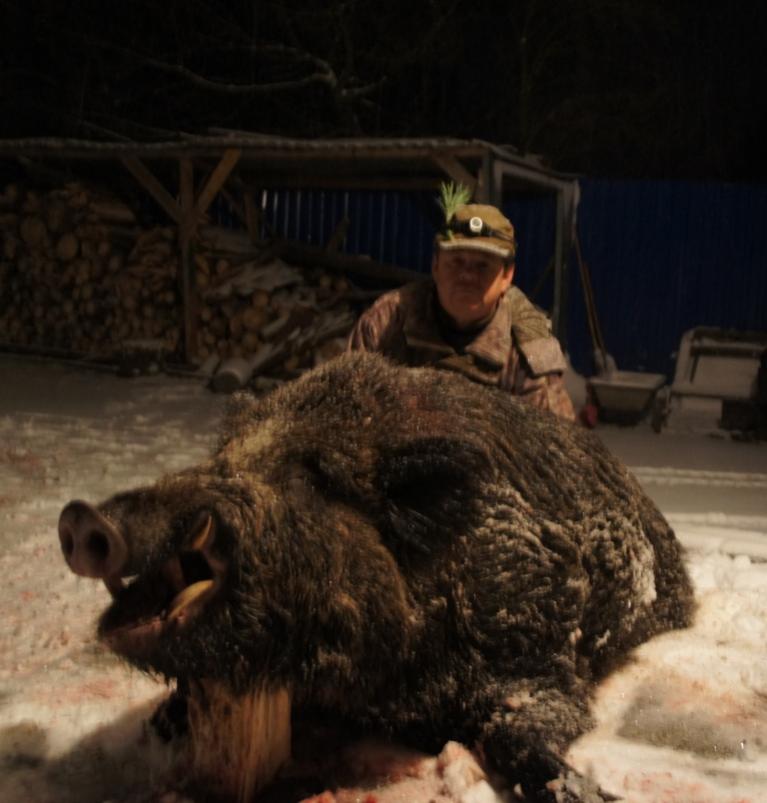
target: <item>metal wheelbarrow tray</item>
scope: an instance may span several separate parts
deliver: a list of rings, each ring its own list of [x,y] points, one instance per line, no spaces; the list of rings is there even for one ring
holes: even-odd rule
[[[598,407],[600,420],[610,423],[633,424],[641,420],[651,408],[657,391],[667,381],[664,374],[617,370],[610,373],[589,379],[588,384]]]

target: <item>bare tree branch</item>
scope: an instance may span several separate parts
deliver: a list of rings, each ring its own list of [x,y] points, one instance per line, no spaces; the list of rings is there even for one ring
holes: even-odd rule
[[[283,45],[264,45],[242,48],[264,55],[290,56],[299,61],[311,63],[315,68],[315,72],[292,80],[244,84],[222,81],[208,78],[180,64],[174,64],[112,43],[72,33],[71,35],[81,40],[85,39],[91,45],[123,55],[133,61],[169,74],[176,75],[197,86],[207,90],[230,94],[261,94],[295,90],[314,84],[324,84],[335,90],[338,80],[331,66],[325,61],[308,53]]]

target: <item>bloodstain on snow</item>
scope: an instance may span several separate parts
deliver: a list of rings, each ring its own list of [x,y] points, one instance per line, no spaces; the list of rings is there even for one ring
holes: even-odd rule
[[[18,470],[28,473],[33,473],[39,471],[42,467],[42,459],[21,448],[5,448],[0,450],[0,460],[8,463]]]
[[[109,678],[91,680],[80,687],[80,692],[83,697],[93,697],[107,699],[112,698],[115,694],[117,683]]]
[[[719,693],[699,679],[687,684],[682,677],[676,677],[673,687],[651,682],[640,687],[625,714],[618,735],[624,738],[659,746],[690,752],[709,759],[746,758],[751,750],[763,752],[767,746],[763,731],[764,723],[767,718],[767,702],[752,694],[741,700],[729,692]]]
[[[635,794],[641,794],[643,800],[651,800],[655,803],[722,803],[722,798],[717,795],[712,795],[707,787],[696,781],[685,782],[672,772],[662,772],[658,773],[643,773],[625,781],[623,790],[626,794],[626,800],[631,801]],[[727,799],[726,803],[758,803],[754,798],[738,796]]]
[[[336,803],[336,798],[334,794],[328,791],[327,791],[317,795],[315,795],[309,798],[304,799],[301,803]]]
[[[367,740],[351,744],[337,752],[331,749],[322,772],[338,778],[337,782],[328,784],[331,788],[302,800],[301,803],[413,803],[418,800],[433,803],[449,803],[460,800],[473,800],[479,803],[495,803],[501,799],[493,790],[475,756],[465,747],[455,742],[448,742],[438,756],[431,756],[397,745]],[[302,773],[300,757],[292,772]]]

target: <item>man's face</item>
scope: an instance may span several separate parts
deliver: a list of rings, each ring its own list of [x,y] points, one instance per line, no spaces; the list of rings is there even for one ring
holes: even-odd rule
[[[467,328],[484,320],[492,315],[501,296],[511,284],[514,271],[513,265],[506,268],[502,257],[470,249],[436,250],[432,265],[432,273],[436,286],[440,305],[459,328]]]

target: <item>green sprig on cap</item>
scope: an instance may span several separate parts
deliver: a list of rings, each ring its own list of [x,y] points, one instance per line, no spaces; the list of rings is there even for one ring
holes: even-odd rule
[[[440,197],[438,203],[445,217],[445,223],[448,224],[455,214],[458,208],[468,203],[471,199],[471,192],[469,188],[462,184],[451,181],[449,182],[442,182],[440,186]],[[453,237],[452,232],[448,229],[447,234],[450,239]]]

